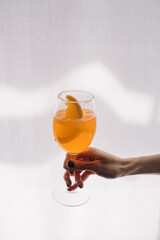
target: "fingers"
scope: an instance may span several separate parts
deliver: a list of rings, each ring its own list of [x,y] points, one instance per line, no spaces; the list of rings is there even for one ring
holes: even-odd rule
[[[67,189],[68,191],[72,191],[76,189],[77,187],[78,189],[78,186],[76,182],[75,184],[74,184]]]
[[[83,161],[79,159],[80,160],[76,160],[72,161],[72,160],[65,161],[64,166],[64,168],[68,171],[79,170],[77,171],[82,170],[80,171],[84,170],[87,170],[94,171],[96,166],[95,167],[95,162],[93,161],[94,162],[89,162]]]
[[[64,179],[66,183],[67,187],[70,187],[72,183],[71,178],[70,180],[70,175],[68,171],[66,171],[64,175]]]
[[[86,160],[88,159],[89,161],[90,156],[93,154],[94,150],[94,148],[90,147],[88,148],[84,151],[81,153],[77,154],[76,159],[79,160],[80,158],[84,158],[82,159]]]
[[[77,155],[77,159],[75,155],[68,154],[67,152],[66,157],[66,158],[64,162],[64,168],[67,170],[64,175],[64,178],[68,187],[68,191],[71,191],[75,189],[79,186],[81,189],[83,186],[83,181],[85,181],[88,177],[90,175],[94,173],[96,169],[96,161],[93,160],[95,159],[91,159],[92,152],[94,152],[94,148],[91,148],[91,147],[87,149],[84,152]],[[76,183],[71,186],[72,182],[71,184],[70,174],[73,175],[74,173]],[[81,171],[82,171],[85,170],[85,171],[81,176]]]
[[[95,148],[90,147],[83,152],[76,155],[74,155],[67,153],[66,156],[63,167],[68,171],[79,170],[93,170],[94,172],[94,163],[93,163],[95,159],[94,158],[94,154],[96,150]],[[80,161],[82,162],[79,162]]]
[[[80,173],[82,172],[80,171],[75,171],[74,176],[75,176],[75,180],[78,186],[81,188],[83,187],[83,183]],[[72,183],[71,178],[70,180],[70,175],[68,171],[66,171],[64,175],[64,179],[66,183],[67,187],[70,187]],[[72,175],[73,177],[73,174]]]
[[[93,172],[89,171],[85,171],[82,175],[82,181],[85,181],[90,175],[95,174]]]
[[[93,172],[87,171],[85,171],[81,176],[82,182],[84,182],[92,173],[93,175]],[[68,191],[72,191],[76,189],[78,186],[78,184],[76,183],[74,184],[67,189]]]
[[[80,173],[82,172],[80,171],[75,171],[75,180],[78,186],[81,188],[83,187],[83,183]]]
[[[67,153],[66,156],[63,166],[66,170],[68,170],[72,175],[74,172],[73,168],[72,170],[67,168],[68,167],[67,163],[70,159],[72,161],[76,159],[75,155],[73,159],[73,156],[71,154]]]

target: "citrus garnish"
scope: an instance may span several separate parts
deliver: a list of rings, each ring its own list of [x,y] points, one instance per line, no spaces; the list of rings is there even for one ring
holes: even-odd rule
[[[80,105],[77,100],[77,99],[70,95],[67,95],[66,98],[68,101],[69,102],[66,102],[67,107],[66,112],[66,118],[69,119],[78,119],[82,118],[83,114],[82,109]]]
[[[66,98],[69,101],[66,101],[67,108],[62,110],[58,111],[56,115],[57,118],[55,120],[57,124],[56,131],[56,135],[55,137],[58,142],[62,143],[66,143],[73,140],[75,138],[79,135],[79,134],[81,123],[76,123],[78,122],[73,120],[78,120],[82,118],[83,114],[82,109],[76,98],[70,95],[67,95]],[[63,129],[62,126],[62,122],[63,124]]]
[[[66,143],[73,140],[78,134],[79,132],[79,127],[78,127],[76,122],[71,121],[69,122],[64,120],[64,121],[57,118],[56,120],[57,126],[56,133],[55,137],[58,142],[62,143]],[[62,127],[62,123],[63,125],[63,130]]]

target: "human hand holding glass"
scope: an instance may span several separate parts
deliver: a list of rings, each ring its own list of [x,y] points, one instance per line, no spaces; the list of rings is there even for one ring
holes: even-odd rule
[[[76,155],[84,151],[91,143],[95,134],[96,128],[96,120],[95,111],[94,96],[90,93],[83,91],[73,90],[65,91],[58,94],[57,103],[53,123],[53,130],[55,139],[60,146],[66,151],[67,151],[72,159],[76,159]],[[73,195],[66,191],[56,190],[53,194],[56,201],[64,205],[70,206],[74,206],[81,205],[88,201],[89,195],[83,190],[80,191]],[[75,180],[79,182],[79,186],[82,187],[82,183],[80,174],[79,170],[74,172]],[[67,171],[65,175],[69,174]]]
[[[92,174],[96,174],[101,177],[113,179],[119,177],[126,176],[130,171],[132,166],[128,160],[129,159],[123,159],[121,158],[104,151],[94,147],[90,147],[76,156],[76,159],[72,159],[71,155],[67,153],[66,156],[64,163],[64,168],[67,170],[64,176],[65,181],[68,186],[68,191],[72,191],[76,189],[80,184],[81,186],[79,187],[83,187],[83,182]],[[78,170],[79,175],[75,178],[76,182],[76,183],[72,184],[69,172],[75,172],[75,174]]]

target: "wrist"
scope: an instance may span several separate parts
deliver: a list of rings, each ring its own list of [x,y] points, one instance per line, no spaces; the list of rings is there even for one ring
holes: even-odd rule
[[[140,173],[141,169],[142,168],[141,163],[138,158],[124,158],[126,159],[121,159],[121,176],[127,176],[131,175],[138,174]]]
[[[159,174],[160,172],[160,155],[154,155],[150,156],[144,156],[132,158],[123,159],[122,176],[125,176],[137,174]]]

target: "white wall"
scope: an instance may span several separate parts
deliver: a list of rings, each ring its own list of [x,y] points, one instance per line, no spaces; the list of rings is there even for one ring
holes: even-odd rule
[[[20,167],[25,166],[29,167],[51,161],[55,153],[64,153],[53,140],[52,129],[52,121],[55,100],[59,91],[69,89],[80,89],[90,91],[96,96],[98,126],[93,145],[105,150],[123,157],[160,153],[160,137],[159,133],[160,121],[160,27],[160,2],[156,0],[137,0],[133,1],[123,0],[66,0],[0,0],[0,150],[0,166],[15,166]],[[8,185],[12,182],[11,178],[6,178]]]
[[[109,151],[124,155],[143,154],[159,152],[159,137],[158,130],[160,122],[159,98],[160,88],[160,67],[160,32],[159,23],[160,17],[159,13],[160,7],[159,1],[75,1],[10,1],[0,1],[0,80],[0,107],[2,156],[0,161],[29,161],[42,160],[53,153],[54,146],[52,141],[51,126],[54,101],[58,91],[66,89],[87,89],[95,94],[97,102],[98,126],[94,144]],[[20,146],[19,151],[24,158],[20,159],[17,155],[16,145]],[[24,154],[24,145],[28,155]],[[4,154],[7,150],[8,154]]]

